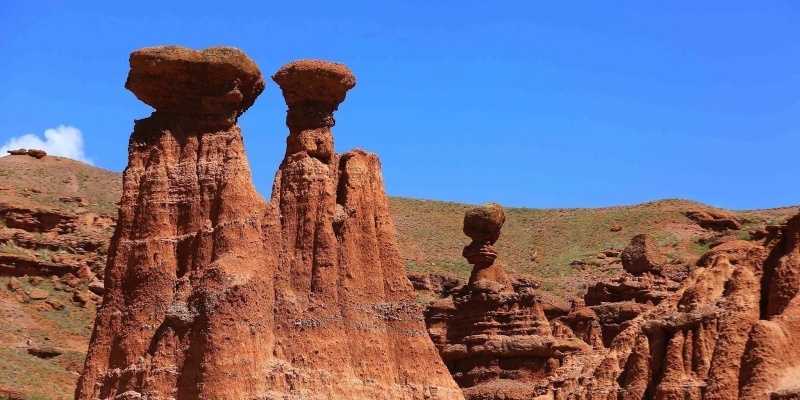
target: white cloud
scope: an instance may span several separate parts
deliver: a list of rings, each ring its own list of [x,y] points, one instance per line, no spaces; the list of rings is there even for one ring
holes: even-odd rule
[[[90,164],[94,163],[84,155],[84,144],[81,131],[74,127],[61,125],[56,128],[44,130],[44,140],[34,134],[27,134],[12,138],[5,143],[0,149],[0,156],[8,155],[7,151],[21,148],[28,149],[40,149],[45,151],[50,155],[65,157],[81,161]]]

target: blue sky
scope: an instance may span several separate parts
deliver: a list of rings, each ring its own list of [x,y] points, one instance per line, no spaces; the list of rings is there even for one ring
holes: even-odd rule
[[[62,125],[82,131],[84,155],[99,167],[120,171],[127,165],[127,141],[135,119],[147,117],[152,110],[124,89],[129,53],[144,46],[177,44],[198,49],[214,45],[241,47],[269,76],[285,63],[300,58],[321,58],[346,63],[359,81],[337,113],[334,130],[337,152],[360,147],[379,154],[389,195],[473,203],[496,201],[509,206],[542,207],[591,207],[637,203],[674,196],[738,210],[800,204],[800,124],[800,6],[788,1],[624,2],[436,1],[176,2],[4,1],[0,21],[0,145],[26,134],[41,135]],[[240,120],[257,189],[267,195],[285,148],[285,106],[277,86],[269,79],[266,91]]]

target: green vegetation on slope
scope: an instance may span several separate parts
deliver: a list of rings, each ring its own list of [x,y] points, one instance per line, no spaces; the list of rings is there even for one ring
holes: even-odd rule
[[[541,288],[566,298],[578,295],[593,281],[614,275],[615,271],[577,269],[572,264],[574,260],[592,265],[598,252],[607,249],[623,249],[632,237],[641,233],[653,234],[669,257],[677,262],[693,262],[708,248],[696,244],[698,239],[709,234],[686,217],[682,212],[704,205],[686,200],[666,199],[637,205],[590,209],[543,209],[507,208],[507,219],[497,246],[500,253],[498,260],[511,274],[529,273],[545,279]],[[389,204],[396,225],[399,246],[409,272],[433,272],[468,277],[471,267],[461,256],[461,249],[470,241],[462,232],[463,215],[472,205],[456,203],[398,198],[389,198]],[[782,219],[795,211],[795,207],[736,213],[747,220],[746,228]],[[621,226],[622,230],[615,232],[610,229],[615,225]],[[742,237],[750,235],[743,232],[736,234]]]

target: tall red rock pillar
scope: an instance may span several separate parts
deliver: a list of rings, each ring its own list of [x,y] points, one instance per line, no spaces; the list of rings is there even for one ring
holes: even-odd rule
[[[463,398],[426,334],[419,307],[414,301],[413,289],[407,278],[397,245],[377,156],[358,150],[339,155],[334,152],[331,128],[334,124],[333,114],[355,83],[355,78],[345,65],[315,60],[302,60],[285,65],[272,77],[281,89],[288,106],[287,123],[289,130],[286,154],[276,178],[272,202],[279,211],[281,228],[280,259],[275,278],[275,355],[281,362],[274,365],[268,378],[275,383],[273,396],[298,396],[305,399],[456,399]]]
[[[242,52],[233,48],[217,47],[199,51],[172,46],[143,49],[130,54],[130,72],[125,86],[141,100],[156,109],[150,117],[136,121],[129,143],[129,162],[123,177],[124,187],[117,228],[111,243],[105,281],[107,293],[97,318],[83,374],[77,388],[76,399],[198,399],[247,398],[266,386],[261,376],[272,341],[272,299],[271,280],[278,257],[264,250],[262,222],[268,206],[253,188],[237,119],[266,87],[258,67]]]
[[[464,219],[463,232],[473,240],[469,245],[464,248],[462,254],[470,264],[474,265],[469,281],[470,288],[491,283],[500,291],[512,292],[512,287],[509,277],[501,267],[494,264],[497,254],[497,249],[493,246],[499,237],[501,229],[506,218],[504,209],[499,204],[488,203],[480,207],[473,208],[466,213]],[[485,283],[477,283],[482,280]]]
[[[464,398],[436,353],[427,335],[397,248],[377,156],[358,150],[339,156],[333,152],[332,114],[356,81],[344,65],[316,61],[301,61],[287,65],[275,75],[289,106],[287,152],[276,179],[271,202],[265,202],[253,188],[237,118],[252,104],[265,86],[257,66],[243,53],[233,48],[211,48],[200,52],[178,47],[158,47],[133,52],[127,88],[157,110],[148,118],[137,121],[130,142],[119,220],[109,253],[103,308],[99,311],[84,370],[76,392],[76,399],[304,399],[447,400]]]

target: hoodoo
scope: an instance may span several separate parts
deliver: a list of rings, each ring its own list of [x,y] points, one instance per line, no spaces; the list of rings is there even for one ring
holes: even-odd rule
[[[550,380],[562,366],[566,357],[573,353],[591,351],[591,343],[601,343],[595,314],[585,308],[575,309],[583,314],[572,313],[562,321],[549,321],[545,311],[546,306],[532,290],[537,286],[532,280],[520,279],[512,280],[495,261],[498,254],[494,244],[498,239],[505,220],[505,212],[500,205],[489,203],[468,211],[464,219],[463,232],[473,240],[463,251],[462,255],[474,266],[468,284],[453,291],[452,295],[429,306],[425,313],[429,333],[456,382],[464,389],[465,397],[472,400],[495,399],[518,400],[529,399],[548,393]]]
[[[127,89],[157,110],[148,118],[136,122],[131,138],[118,224],[109,250],[103,307],[99,311],[84,369],[76,393],[76,399],[455,399],[463,398],[428,338],[396,245],[377,157],[360,150],[338,155],[333,151],[333,113],[356,81],[345,66],[321,61],[299,61],[285,66],[274,76],[288,104],[287,124],[290,129],[286,154],[276,178],[271,201],[267,202],[254,190],[237,120],[266,87],[258,68],[241,50],[219,47],[198,51],[170,46],[138,50],[131,55]]]
[[[333,139],[330,128],[334,125],[333,113],[356,82],[352,74],[344,65],[318,60],[300,60],[282,67],[273,77],[281,88],[288,106],[287,117],[287,151],[273,188],[273,202],[279,211],[282,240],[273,251],[280,252],[279,266],[275,276],[275,326],[277,338],[275,353],[285,365],[274,370],[281,373],[276,395],[292,394],[311,399],[460,399],[462,395],[439,358],[429,339],[397,246],[377,156],[357,149],[338,156],[333,150]]]
[[[241,50],[219,47],[198,51],[171,46],[142,49],[130,54],[131,69],[125,87],[156,110],[150,117],[136,121],[129,143],[129,162],[123,177],[123,190],[117,227],[110,246],[105,282],[106,294],[97,318],[83,374],[77,387],[77,399],[150,398],[245,398],[259,384],[266,357],[262,352],[272,344],[272,301],[270,275],[276,263],[276,256],[265,251],[262,241],[266,228],[261,225],[268,208],[253,186],[237,119],[266,87],[258,68]]]
[[[469,400],[501,399],[638,400],[692,399],[697,400],[746,399],[774,400],[800,398],[800,353],[794,345],[800,334],[800,300],[800,214],[783,224],[770,227],[768,235],[759,241],[730,240],[713,248],[700,259],[693,271],[680,264],[667,263],[647,235],[637,235],[623,252],[622,262],[627,273],[621,278],[595,285],[582,301],[574,301],[570,310],[550,308],[512,278],[513,291],[507,289],[500,272],[485,273],[497,254],[484,244],[481,251],[463,251],[475,265],[470,283],[428,307],[426,317],[429,333],[451,372]],[[485,206],[468,212],[463,231],[472,237],[476,226],[488,234],[477,236],[493,244],[503,220],[494,208]]]

